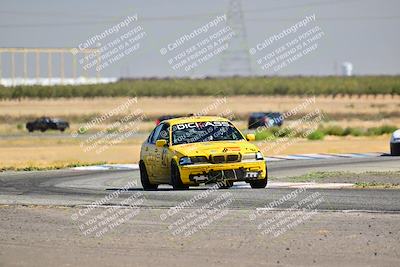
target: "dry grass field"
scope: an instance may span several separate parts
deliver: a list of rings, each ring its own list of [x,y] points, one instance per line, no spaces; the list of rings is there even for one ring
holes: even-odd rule
[[[7,116],[13,118],[32,116],[41,116],[43,115],[65,117],[75,117],[84,115],[99,114],[106,112],[125,103],[128,98],[98,98],[88,99],[77,98],[73,99],[58,99],[36,100],[29,99],[15,100],[0,100],[0,114],[3,118]],[[372,115],[382,113],[400,112],[400,96],[396,96],[380,95],[375,98],[371,96],[353,97],[338,97],[334,98],[330,97],[315,97],[315,104],[310,105],[303,111],[307,112],[318,108],[328,114],[344,114],[349,116],[352,114],[361,114]],[[138,108],[142,109],[145,114],[151,117],[167,114],[184,114],[201,112],[205,109],[212,107],[221,97],[194,97],[167,97],[163,98],[151,97],[143,97],[139,98],[136,104],[130,106],[131,109]],[[214,114],[222,112],[228,109],[238,115],[246,115],[251,112],[272,110],[281,112],[291,110],[305,101],[309,97],[278,96],[280,97],[258,96],[231,96],[226,98],[226,103],[219,104],[216,109],[211,109],[209,113]]]
[[[138,98],[137,102],[122,111],[118,116],[120,117],[139,108],[145,115],[148,123],[144,122],[140,128],[144,131],[149,131],[153,126],[154,119],[164,114],[186,114],[195,113],[215,115],[220,114],[232,115],[238,121],[239,127],[245,128],[248,114],[257,111],[278,111],[283,112],[292,110],[311,98],[304,97],[282,96],[277,97],[259,96],[235,96],[214,98],[216,97],[168,97],[164,98],[146,97]],[[73,99],[58,99],[36,100],[32,99],[12,100],[0,100],[0,134],[25,132],[24,126],[26,121],[33,118],[42,116],[59,117],[71,121],[71,130],[75,131],[83,123],[110,111],[126,103],[129,98],[96,98],[90,99],[77,98]],[[367,127],[380,126],[385,124],[400,125],[400,96],[381,95],[376,97],[367,96],[348,98],[350,97],[316,97],[314,102],[301,109],[302,114],[318,109],[323,111],[330,124],[337,124],[343,127],[351,126],[356,127]],[[113,120],[107,120],[93,129],[97,131],[110,125]]]
[[[153,118],[165,114],[179,114],[200,113],[233,115],[240,119],[235,123],[240,129],[245,129],[247,125],[246,118],[250,112],[259,111],[288,111],[303,103],[308,98],[302,97],[234,96],[225,98],[201,97],[140,98],[122,113],[126,114],[137,109],[141,109],[148,119],[140,124],[140,132],[144,133],[135,138],[131,138],[113,146],[101,153],[84,152],[80,146],[80,140],[54,132],[30,136],[23,127],[28,118],[47,116],[65,118],[70,120],[71,128],[67,133],[77,130],[83,123],[126,103],[127,98],[61,99],[35,100],[29,99],[0,101],[0,167],[50,166],[56,164],[103,162],[118,163],[133,163],[138,161],[140,146],[146,135],[154,126]],[[315,103],[309,105],[301,112],[305,113],[318,108],[332,119],[325,124],[335,124],[345,127],[370,127],[388,124],[400,126],[400,116],[395,115],[400,112],[400,96],[385,96],[371,97],[364,96],[351,98],[345,97],[315,97]],[[328,137],[320,141],[299,140],[279,151],[267,150],[265,155],[282,154],[313,153],[377,152],[383,152],[388,151],[389,135],[375,137]],[[95,132],[109,126],[112,122],[106,121],[91,130]],[[16,135],[10,139],[6,137]]]

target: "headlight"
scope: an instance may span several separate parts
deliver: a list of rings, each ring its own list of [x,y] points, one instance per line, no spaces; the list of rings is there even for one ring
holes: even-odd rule
[[[257,152],[256,155],[256,160],[264,160],[263,154],[261,152]]]
[[[242,157],[242,161],[249,161],[260,160],[264,160],[264,158],[261,152],[256,152],[258,153],[251,153],[243,154]]]
[[[181,159],[180,157],[179,164],[182,165],[187,165],[192,164],[192,162],[190,158],[188,157],[182,157]]]
[[[243,154],[242,157],[242,161],[244,161],[248,160],[252,161],[256,159],[256,153],[245,153],[247,154]]]

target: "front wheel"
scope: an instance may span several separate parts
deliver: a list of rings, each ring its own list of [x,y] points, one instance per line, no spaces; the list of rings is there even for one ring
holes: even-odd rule
[[[265,188],[267,184],[267,179],[265,178],[263,179],[251,181],[249,182],[252,189],[253,188]]]
[[[152,184],[150,183],[148,175],[144,162],[141,161],[139,164],[140,174],[141,182],[144,190],[157,190],[158,186],[158,184]]]
[[[185,190],[189,188],[189,186],[188,185],[184,185],[182,182],[179,169],[175,161],[172,161],[171,166],[171,184],[175,190]]]
[[[221,182],[216,183],[218,184],[218,188],[221,189],[228,189],[233,186],[233,181],[227,180],[225,180]]]
[[[266,167],[266,174],[264,179],[262,179],[251,181],[249,182],[252,189],[253,188],[265,188],[268,182],[268,170]]]

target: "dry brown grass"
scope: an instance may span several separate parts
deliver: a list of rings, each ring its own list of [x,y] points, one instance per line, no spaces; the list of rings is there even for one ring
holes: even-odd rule
[[[56,140],[53,138],[42,139],[20,138],[12,140],[0,140],[0,167],[9,167],[11,166],[20,168],[32,166],[42,167],[80,162],[90,163],[97,162],[122,163],[137,163],[139,159],[141,143],[144,139],[133,139],[111,147],[107,150],[99,154],[92,152],[84,152],[81,148],[76,140]],[[317,153],[344,153],[383,152],[388,151],[389,136],[382,136],[378,137],[329,137],[322,141],[315,141],[301,140],[291,145],[287,146],[285,150],[277,152],[273,150],[266,152],[265,155],[269,156],[277,154],[294,154]]]
[[[80,146],[81,140],[71,139],[66,139],[58,140],[54,138],[32,138],[23,137],[10,140],[0,140],[0,167],[15,167],[20,168],[34,166],[43,167],[57,165],[66,165],[71,163],[82,162],[88,163],[99,162],[122,163],[131,163],[136,161],[139,157],[141,140],[137,139],[122,142],[109,148],[103,152],[98,154],[93,151],[85,152]]]
[[[0,133],[8,133],[25,132],[25,125],[26,117],[38,117],[44,115],[71,119],[71,131],[76,131],[82,123],[75,120],[79,118],[93,119],[98,114],[107,112],[126,102],[128,98],[100,98],[88,99],[76,98],[74,99],[59,99],[37,100],[28,99],[0,101],[0,117],[8,119],[0,124]],[[338,124],[343,127],[374,127],[386,124],[400,125],[400,116],[381,118],[377,114],[400,112],[400,96],[379,96],[375,98],[366,95],[360,98],[338,97],[334,99],[330,97],[316,97],[316,103],[307,107],[303,112],[309,112],[317,108],[324,112],[330,120],[329,124]],[[290,96],[286,97],[250,96],[233,96],[226,98],[226,104],[218,105],[216,109],[210,109],[209,114],[231,113],[242,120],[237,122],[239,128],[246,129],[246,117],[250,112],[259,111],[288,111],[305,101],[306,97],[296,97]],[[164,98],[144,97],[138,99],[138,103],[130,106],[130,110],[126,110],[126,113],[140,108],[149,119],[153,119],[158,116],[166,114],[181,114],[198,113],[216,103],[216,99],[212,97],[168,97]],[[153,121],[140,123],[141,131],[150,131],[154,125]],[[95,131],[107,128],[112,121],[107,121],[100,125],[96,125]],[[356,117],[352,115],[359,115],[365,117]],[[18,123],[21,129],[16,128]]]
[[[124,103],[128,98],[99,98],[89,99],[75,98],[73,99],[56,99],[40,100],[24,99],[20,101],[16,100],[6,100],[0,101],[0,114],[5,115],[9,115],[14,117],[30,115],[39,116],[43,115],[56,116],[65,116],[101,113],[106,112]],[[400,110],[400,96],[379,96],[376,98],[369,96],[364,96],[360,98],[338,97],[334,99],[330,97],[317,97],[315,105],[310,106],[306,111],[309,111],[318,108],[329,114],[338,113],[348,114],[355,113],[376,114],[380,112],[395,112]],[[163,98],[147,97],[139,98],[137,105],[131,105],[132,109],[137,107],[142,109],[144,113],[150,116],[155,116],[174,113],[183,114],[199,112],[216,101],[214,97],[200,97],[167,97]],[[280,96],[280,97],[256,96],[232,96],[227,98],[227,103],[219,107],[215,113],[225,110],[228,108],[236,114],[246,114],[256,111],[266,111],[270,110],[285,111],[289,110],[302,103],[307,97]]]

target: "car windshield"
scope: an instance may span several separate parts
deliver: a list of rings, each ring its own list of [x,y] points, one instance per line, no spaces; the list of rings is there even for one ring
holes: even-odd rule
[[[175,145],[183,144],[200,142],[217,141],[240,140],[244,139],[240,132],[234,127],[231,123],[223,121],[207,121],[205,122],[193,122],[178,124],[172,126],[172,144]]]

